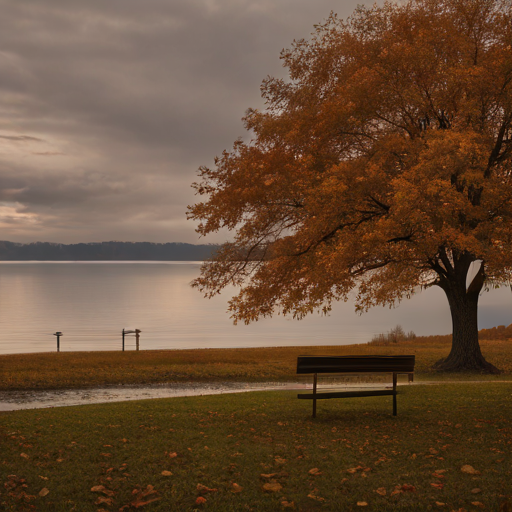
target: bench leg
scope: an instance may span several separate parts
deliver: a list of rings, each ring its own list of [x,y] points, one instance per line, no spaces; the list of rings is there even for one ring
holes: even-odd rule
[[[317,381],[317,375],[315,372],[314,376],[313,389],[313,412],[312,417],[315,418],[316,418],[316,401]]]
[[[393,372],[393,415],[397,417],[397,374]]]

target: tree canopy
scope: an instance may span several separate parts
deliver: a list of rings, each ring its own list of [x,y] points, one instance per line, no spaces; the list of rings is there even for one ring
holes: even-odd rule
[[[453,319],[453,346],[449,357],[438,364],[440,369],[496,370],[480,354],[477,330],[477,306],[479,293],[486,284],[509,282],[512,270],[512,10],[510,0],[410,0],[406,3],[358,8],[347,21],[333,14],[306,40],[298,40],[280,56],[290,75],[286,80],[269,77],[261,84],[266,109],[247,111],[243,122],[254,138],[248,143],[237,139],[232,150],[216,159],[214,168],[201,167],[195,190],[207,199],[189,207],[189,217],[200,221],[198,231],[202,236],[226,227],[234,233],[233,241],[225,244],[212,261],[204,265],[194,285],[210,297],[231,283],[242,288],[229,304],[234,320],[248,322],[279,312],[300,318],[316,310],[329,311],[334,300],[346,300],[351,289],[357,292],[356,307],[362,311],[379,304],[393,304],[420,288],[437,285],[446,292]],[[471,283],[466,283],[471,263],[480,269]]]

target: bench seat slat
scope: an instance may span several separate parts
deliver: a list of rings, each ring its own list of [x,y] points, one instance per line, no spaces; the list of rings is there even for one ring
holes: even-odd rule
[[[400,373],[406,373],[414,371],[415,355],[406,355],[404,356],[299,356],[297,362],[297,374],[324,373],[389,373],[393,372]]]
[[[296,396],[300,399],[321,399],[340,398],[359,397],[382,396],[392,396],[394,392],[391,390],[374,390],[372,391],[368,390],[366,391],[348,391],[326,392],[322,392],[314,394],[299,394]]]

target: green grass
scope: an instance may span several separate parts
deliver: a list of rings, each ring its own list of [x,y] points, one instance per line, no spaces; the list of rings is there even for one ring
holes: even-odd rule
[[[386,345],[374,345],[370,344],[335,346],[214,349],[125,352],[73,352],[0,355],[0,390],[64,389],[127,384],[152,384],[172,382],[271,381],[296,380],[296,356],[308,354],[340,355],[361,354],[416,354],[416,380],[436,380],[447,378],[431,370],[432,365],[438,360],[447,356],[450,350],[449,337],[433,337]],[[467,375],[449,376],[449,380],[456,378],[463,380],[495,380],[512,379],[512,353],[510,340],[480,341],[484,356],[505,372],[499,376]]]
[[[391,416],[391,396],[319,401],[317,419],[311,419],[311,402],[298,400],[292,392],[264,392],[170,399],[0,413],[0,508],[6,510],[68,511],[136,510],[135,505],[155,497],[160,499],[139,508],[150,511],[185,511],[200,510],[229,511],[268,511],[291,510],[310,511],[479,510],[497,511],[503,503],[512,501],[512,387],[507,383],[479,383],[405,386],[400,388],[397,417]],[[464,465],[470,465],[480,473],[472,475],[460,471]],[[280,484],[275,492],[264,492],[264,483]],[[202,495],[197,484],[216,490]],[[200,495],[207,500],[202,506],[195,503]],[[38,495],[44,487],[50,492],[45,497]],[[282,502],[293,503],[295,508],[285,508]],[[90,491],[100,485],[103,492]],[[237,493],[234,483],[243,488]]]

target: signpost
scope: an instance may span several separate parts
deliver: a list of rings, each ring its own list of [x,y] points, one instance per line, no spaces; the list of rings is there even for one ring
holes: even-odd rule
[[[57,332],[53,334],[57,337],[57,352],[60,352],[60,336],[64,335],[63,334],[62,332]]]

